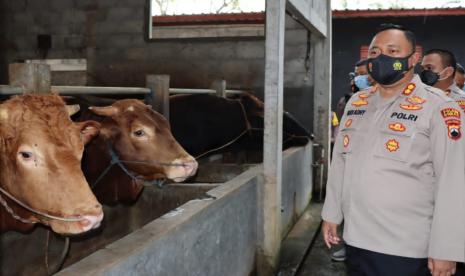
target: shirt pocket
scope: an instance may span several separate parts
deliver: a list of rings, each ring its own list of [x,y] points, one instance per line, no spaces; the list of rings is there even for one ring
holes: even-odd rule
[[[403,162],[407,162],[411,149],[415,131],[413,125],[407,125],[403,123],[395,122],[390,122],[387,127],[385,127],[379,130],[379,134],[375,144],[374,155],[378,157]]]

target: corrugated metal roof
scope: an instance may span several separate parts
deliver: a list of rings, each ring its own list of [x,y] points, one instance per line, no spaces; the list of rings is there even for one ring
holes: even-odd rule
[[[265,22],[265,12],[255,12],[251,13],[234,13],[212,14],[205,14],[183,15],[156,16],[152,17],[153,26],[183,25],[187,25],[216,24],[241,24],[245,23],[248,24],[257,23],[257,24]]]
[[[400,17],[423,16],[465,16],[465,8],[452,8],[422,9],[398,9],[392,8],[390,9],[376,9],[352,10],[348,9],[342,10],[333,10],[332,12],[333,18],[346,18],[369,17]]]

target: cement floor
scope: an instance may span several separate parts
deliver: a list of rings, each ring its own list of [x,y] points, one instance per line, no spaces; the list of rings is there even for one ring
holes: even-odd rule
[[[344,262],[335,262],[331,260],[330,256],[331,252],[328,250],[324,244],[322,237],[319,232],[315,241],[304,261],[302,265],[298,271],[296,275],[299,276],[347,276],[346,270]],[[338,248],[334,249],[337,250]]]

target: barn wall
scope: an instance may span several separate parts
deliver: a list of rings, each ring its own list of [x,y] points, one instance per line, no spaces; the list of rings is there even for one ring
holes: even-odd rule
[[[310,142],[307,146],[303,147],[290,148],[283,153],[282,173],[281,206],[282,213],[281,216],[281,224],[282,236],[285,237],[309,204],[312,194],[313,184],[312,180],[313,176],[312,172],[313,154],[313,146]]]
[[[0,0],[4,6],[2,19],[10,24],[3,26],[7,46],[0,62],[0,81],[6,84],[6,64],[18,60],[42,58],[37,49],[37,34],[48,34],[52,35],[52,47],[46,58],[88,58],[88,84],[107,86],[145,86],[145,74],[171,74],[171,87],[208,88],[213,80],[222,78],[226,79],[229,88],[253,89],[260,98],[263,94],[264,72],[264,38],[252,39],[248,38],[187,40],[145,41],[145,14],[148,2],[144,0],[31,0]],[[288,16],[286,23],[287,28],[285,54],[285,108],[293,113],[308,129],[312,126],[313,86],[310,69],[310,60],[305,61],[311,49],[307,47],[307,31],[299,24]]]

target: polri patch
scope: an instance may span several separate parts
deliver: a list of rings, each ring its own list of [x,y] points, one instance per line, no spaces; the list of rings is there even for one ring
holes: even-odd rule
[[[401,112],[394,112],[391,114],[391,118],[395,118],[409,121],[413,121],[415,122],[418,118],[418,116],[416,115],[403,113]]]

